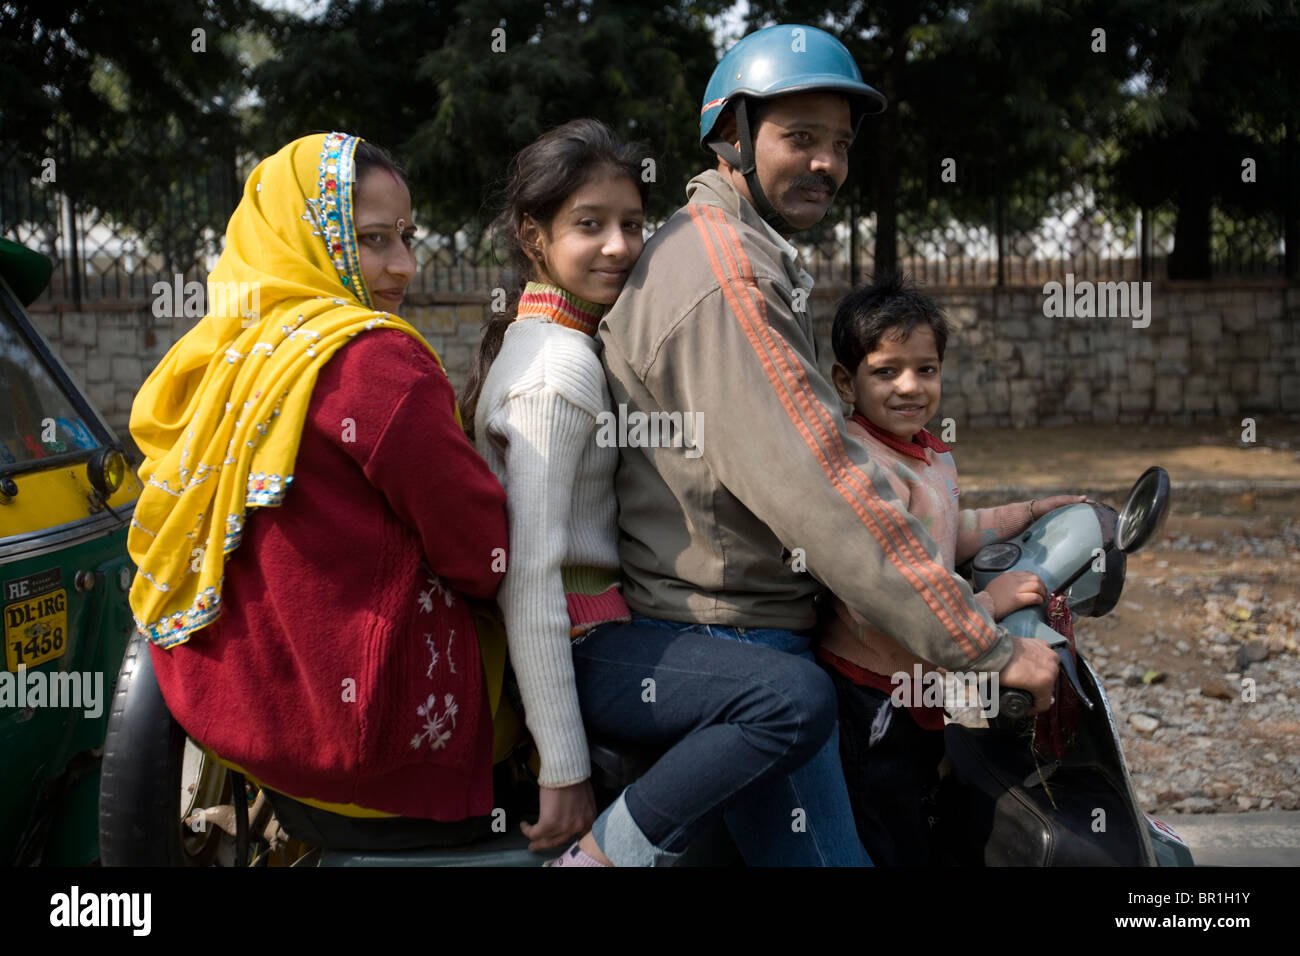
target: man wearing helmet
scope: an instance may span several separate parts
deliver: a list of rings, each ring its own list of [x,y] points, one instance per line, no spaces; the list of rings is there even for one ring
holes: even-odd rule
[[[701,115],[701,143],[717,154],[719,170],[737,191],[777,233],[786,238],[820,222],[847,176],[848,151],[863,115],[884,110],[885,98],[863,82],[849,53],[834,37],[812,27],[776,27],[760,31],[737,45],[719,65],[710,81]],[[814,51],[824,59],[811,73],[799,57],[807,55],[807,37],[810,32]],[[768,47],[783,42],[789,35],[792,47],[803,42],[803,49],[769,51]],[[752,53],[744,47],[747,41],[758,48]]]
[[[695,177],[687,186],[688,203],[656,231],[599,331],[612,398],[623,413],[703,422],[690,456],[664,443],[624,443],[616,480],[626,600],[642,624],[697,630],[811,656],[809,636],[825,588],[866,619],[884,625],[915,655],[952,671],[1001,671],[1001,682],[1033,692],[1036,710],[1047,709],[1058,660],[1043,644],[1012,639],[975,600],[966,582],[946,569],[932,539],[898,499],[862,444],[847,434],[839,398],[818,368],[807,294],[813,285],[788,237],[821,221],[848,173],[848,151],[863,116],[884,109],[884,97],[865,83],[850,53],[834,37],[811,26],[776,25],[747,36],[723,57],[708,84],[701,113],[700,142],[716,154],[718,166]],[[837,733],[807,765],[729,812],[728,823],[746,855],[768,835],[802,820],[823,861],[864,863],[839,765]]]

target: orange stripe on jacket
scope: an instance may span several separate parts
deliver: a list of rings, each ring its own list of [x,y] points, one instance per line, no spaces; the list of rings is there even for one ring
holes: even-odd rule
[[[790,345],[772,333],[764,317],[765,303],[754,287],[752,268],[733,226],[727,221],[722,210],[698,204],[687,207],[703,238],[710,264],[731,307],[791,421],[817,459],[831,483],[860,518],[900,573],[918,592],[965,653],[974,658],[974,648],[991,646],[996,636],[961,599],[946,571],[927,557],[909,528],[871,492],[869,480],[847,456],[847,451],[823,404],[815,398],[800,362],[792,357]],[[960,625],[939,600],[939,594],[963,612],[967,620]],[[905,551],[918,556],[916,568],[905,559]],[[815,423],[820,436],[815,436],[807,420]],[[727,259],[727,267],[720,260],[719,252]]]
[[[747,259],[740,263],[734,256],[734,246],[739,243],[738,236],[735,244],[718,241],[729,262],[745,281],[739,288],[752,307],[744,311],[754,323],[745,327],[753,345],[756,336],[763,339],[765,347],[782,359],[783,370],[782,379],[795,398],[801,399],[808,418],[819,419],[820,440],[816,446],[807,426],[793,414],[791,402],[782,400],[787,412],[815,452],[820,454],[823,469],[837,486],[842,485],[840,471],[848,472],[850,479],[854,476],[854,467],[844,454],[837,455],[844,463],[842,470],[834,467],[824,449],[835,446],[831,436],[838,436],[838,431],[831,427],[820,402],[807,400],[809,388],[799,362],[790,363],[783,355],[789,351],[788,344],[768,331],[770,327],[763,319],[765,304],[760,296],[756,296],[748,281],[752,276],[752,269]],[[879,522],[882,516],[890,520],[880,525],[881,532],[889,536],[893,547],[900,553],[910,550],[924,569],[928,560],[922,551],[918,551],[919,542],[904,537],[906,530],[886,508],[872,516]],[[932,606],[932,610],[944,621],[950,632],[957,629],[956,623],[943,608]],[[703,212],[725,229],[727,225],[720,211],[710,207]],[[737,277],[733,274],[723,276],[724,287],[731,291]],[[734,295],[729,295],[734,313],[740,315],[742,311]],[[861,517],[866,518],[865,512],[851,499],[845,498]],[[760,354],[760,359],[772,378],[772,364]],[[875,496],[868,493],[864,496],[869,507],[876,501]],[[912,569],[900,565],[900,570],[907,576]],[[937,588],[940,581],[931,578],[931,586]],[[885,545],[879,534],[875,534],[879,544]],[[791,380],[798,382],[796,386],[788,387]],[[915,588],[918,582],[909,576]],[[941,580],[946,581],[946,574]]]
[[[790,401],[782,402],[793,421],[822,463],[823,471],[861,519],[868,515],[855,500],[860,497],[871,510],[880,530],[871,532],[905,578],[923,598],[966,654],[972,656],[972,642],[962,637],[963,632],[977,646],[983,643],[979,629],[980,621],[960,599],[948,575],[927,557],[898,515],[881,505],[851,461],[821,403],[814,398],[809,400],[810,387],[800,363],[789,361],[790,347],[781,337],[773,335],[764,319],[765,303],[752,286],[752,269],[736,235],[720,210],[708,206],[703,213],[723,230],[731,232],[732,242],[718,242],[735,272],[724,276],[723,283],[734,312],[740,317],[742,301],[748,301],[751,307],[744,310],[752,324],[744,326],[754,348],[758,351],[757,337],[763,340],[764,347],[776,355],[782,367],[781,378],[796,400],[801,402],[807,418],[814,419],[819,427],[820,442],[813,438],[807,425],[793,415]],[[968,622],[976,625],[975,633],[961,625],[935,597],[939,593],[967,613]],[[851,498],[843,481],[845,477],[859,486]],[[773,375],[772,363],[760,354],[760,358],[771,379]],[[826,448],[834,452],[840,466],[831,463]],[[919,567],[905,563],[908,550]],[[894,548],[888,549],[881,533],[889,537]],[[921,578],[927,578],[928,589],[921,584]],[[743,294],[743,300],[737,301],[736,292]],[[717,273],[716,257],[710,255]]]
[[[902,556],[909,552],[919,574],[928,580],[931,590],[959,608],[966,616],[966,625],[961,627],[985,650],[997,636],[986,630],[978,615],[962,600],[949,574],[929,559],[901,516],[878,503],[879,498],[870,491],[869,480],[848,457],[839,433],[828,416],[826,408],[816,399],[802,367],[789,345],[783,338],[771,334],[769,324],[763,320],[765,301],[750,285],[753,273],[738,235],[721,210],[709,206],[704,214],[730,239],[723,247],[742,261],[733,260],[740,275],[746,279],[745,290],[757,305],[754,315],[758,332],[778,356],[783,356],[787,377],[796,381],[795,397],[802,400],[807,416],[818,421],[821,440],[837,461],[825,463],[856,483],[878,520],[882,518]],[[960,626],[946,611],[929,600],[929,594],[917,588],[950,633],[955,633]]]

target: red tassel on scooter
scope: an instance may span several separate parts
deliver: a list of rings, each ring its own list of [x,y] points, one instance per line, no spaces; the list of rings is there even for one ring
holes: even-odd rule
[[[1079,701],[1065,674],[1061,672],[1058,677],[1055,689],[1055,704],[1048,710],[1037,716],[1034,738],[1034,745],[1040,756],[1050,760],[1059,760],[1063,757],[1066,743],[1073,735],[1077,726]],[[1072,626],[1072,619],[1065,594],[1057,593],[1050,598],[1047,606],[1046,617],[1048,625],[1067,638],[1072,657],[1077,667],[1077,656]]]

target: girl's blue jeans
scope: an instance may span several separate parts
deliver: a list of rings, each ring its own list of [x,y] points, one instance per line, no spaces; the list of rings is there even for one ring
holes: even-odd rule
[[[625,791],[618,802],[593,827],[604,852],[611,853],[602,837],[615,841],[629,862],[668,862],[721,816],[748,865],[834,866],[871,864],[858,838],[840,762],[835,693],[828,676],[814,663],[808,638],[787,630],[734,628],[666,621],[635,615],[632,625],[606,625],[577,640],[573,649],[578,695],[589,734],[670,749]]]

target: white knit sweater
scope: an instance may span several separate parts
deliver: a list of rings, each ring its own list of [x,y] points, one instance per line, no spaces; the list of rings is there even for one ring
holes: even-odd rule
[[[618,570],[617,507],[613,479],[619,449],[596,446],[597,415],[609,409],[610,398],[595,338],[551,321],[526,317],[512,322],[482,388],[475,416],[476,446],[506,491],[510,538],[509,563],[497,598],[506,624],[509,653],[526,712],[525,720],[541,755],[540,784],[553,789],[581,782],[590,776],[589,754],[576,691],[562,568],[587,567]]]

